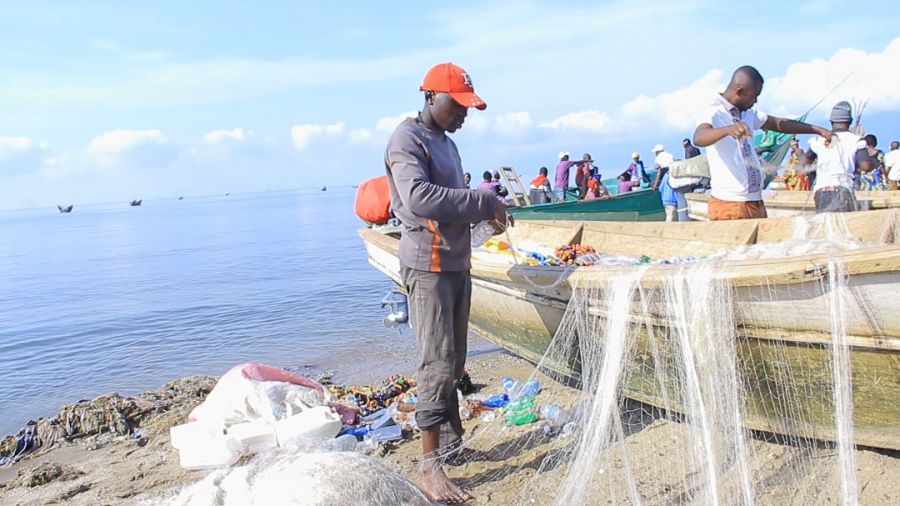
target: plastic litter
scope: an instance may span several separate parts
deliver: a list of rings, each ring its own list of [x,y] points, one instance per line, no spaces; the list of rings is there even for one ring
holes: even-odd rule
[[[180,464],[182,468],[189,470],[213,469],[232,465],[239,459],[244,447],[237,439],[225,435],[223,428],[201,422],[193,422],[173,427],[170,431],[172,445],[179,450]]]
[[[508,394],[498,394],[489,397],[481,402],[483,406],[491,408],[501,408],[507,405],[510,400]]]
[[[350,452],[356,450],[358,442],[355,436],[347,434],[345,434],[327,442],[324,446],[324,448],[332,451],[339,451]]]
[[[493,226],[489,220],[485,220],[480,222],[473,227],[471,231],[471,239],[470,241],[471,247],[476,248],[481,246],[493,236],[495,232]]]
[[[539,381],[534,379],[526,382],[515,394],[514,398],[525,397],[532,397],[536,395],[540,390],[540,385]]]
[[[363,437],[362,442],[359,442],[356,449],[361,452],[367,454],[374,452],[379,446],[379,444],[374,434],[368,433]]]
[[[512,425],[517,426],[528,424],[535,422],[538,418],[536,414],[532,411],[524,411],[522,412],[516,412],[510,413],[504,416],[504,420],[508,425]]]
[[[519,382],[508,376],[501,378],[501,384],[503,389],[506,394],[511,395],[519,388]]]
[[[273,424],[277,442],[280,447],[290,441],[300,438],[311,440],[324,441],[335,437],[341,430],[341,418],[325,406],[316,406],[297,414],[278,421]]]
[[[376,441],[381,442],[396,441],[402,439],[402,428],[398,425],[392,425],[390,426],[382,427],[371,432],[375,437]]]
[[[226,434],[238,440],[245,447],[253,452],[258,452],[277,447],[279,442],[276,437],[274,428],[270,423],[263,420],[256,420],[233,425],[225,429]]]

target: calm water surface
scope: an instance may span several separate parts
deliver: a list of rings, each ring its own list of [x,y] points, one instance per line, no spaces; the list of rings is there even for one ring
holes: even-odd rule
[[[29,419],[55,413],[62,404],[111,392],[134,394],[183,375],[220,374],[236,363],[256,361],[313,373],[333,369],[342,380],[372,380],[394,372],[409,372],[414,365],[415,343],[408,330],[402,335],[383,326],[380,299],[392,284],[369,264],[356,230],[361,223],[352,212],[354,190],[340,189],[148,201],[133,209],[125,203],[76,206],[71,214],[61,215],[52,209],[0,212],[0,403],[0,436],[14,432]],[[473,343],[474,349],[490,347],[482,341]]]

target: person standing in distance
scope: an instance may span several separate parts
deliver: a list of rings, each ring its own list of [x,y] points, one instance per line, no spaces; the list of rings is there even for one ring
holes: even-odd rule
[[[462,127],[469,108],[485,109],[486,103],[475,94],[470,77],[463,69],[451,63],[441,63],[428,70],[420,89],[424,94],[425,104],[416,118],[408,118],[395,129],[386,148],[385,162],[390,184],[392,209],[403,225],[399,251],[402,281],[409,295],[411,323],[417,337],[420,360],[417,373],[419,400],[415,417],[422,434],[423,452],[418,484],[433,502],[460,503],[472,499],[448,478],[442,467],[441,456],[453,451],[461,451],[463,430],[459,412],[456,384],[464,373],[471,291],[470,262],[470,223],[491,219],[497,234],[507,226],[506,206],[490,192],[465,190],[462,162],[454,141],[447,135]]]

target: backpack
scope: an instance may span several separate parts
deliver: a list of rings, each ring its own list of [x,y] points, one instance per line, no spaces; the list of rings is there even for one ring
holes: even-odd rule
[[[355,202],[355,213],[363,220],[369,223],[376,224],[385,224],[391,217],[390,205],[391,201],[389,180],[387,175],[383,175],[366,180],[359,185]]]

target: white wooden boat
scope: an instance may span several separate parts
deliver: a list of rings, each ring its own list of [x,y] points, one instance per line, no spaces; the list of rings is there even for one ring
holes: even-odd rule
[[[810,422],[800,427],[772,414],[778,392],[821,391],[823,378],[830,378],[831,324],[827,314],[829,261],[839,261],[843,266],[852,300],[847,301],[846,323],[851,354],[857,444],[900,450],[900,283],[900,210],[888,210],[775,219],[710,222],[658,223],[543,221],[524,221],[509,230],[512,243],[536,239],[547,245],[586,243],[605,253],[666,258],[677,255],[701,256],[748,245],[783,242],[802,233],[810,239],[824,238],[826,231],[820,225],[826,220],[840,220],[865,246],[854,249],[775,258],[727,261],[713,275],[733,286],[734,319],[741,344],[736,347],[745,377],[761,377],[772,368],[790,369],[790,382],[768,384],[769,396],[758,390],[746,392],[746,426],[756,429],[823,439],[833,439],[833,411],[823,404],[830,398],[812,395],[801,410]],[[598,286],[640,267],[627,266],[556,267],[515,265],[486,261],[473,256],[470,328],[518,355],[537,363],[543,356],[562,319],[573,286]],[[365,228],[360,230],[370,263],[400,286],[399,237]],[[655,390],[653,378],[635,378],[626,388],[626,396],[660,407],[663,397],[674,397]],[[651,265],[641,279],[642,289],[652,291],[681,266],[673,265]],[[664,314],[634,314],[629,317],[653,328],[666,329],[668,324]],[[573,376],[579,375],[575,358],[569,363],[544,365]],[[590,312],[599,318],[605,317],[600,302]]]
[[[815,205],[812,191],[775,191],[773,196],[764,200],[769,218],[789,217],[804,214],[815,214]],[[856,191],[855,195],[857,200],[869,210],[892,208],[900,208],[900,191]],[[685,195],[687,201],[689,217],[694,220],[703,221],[708,220],[708,194],[689,193]]]

